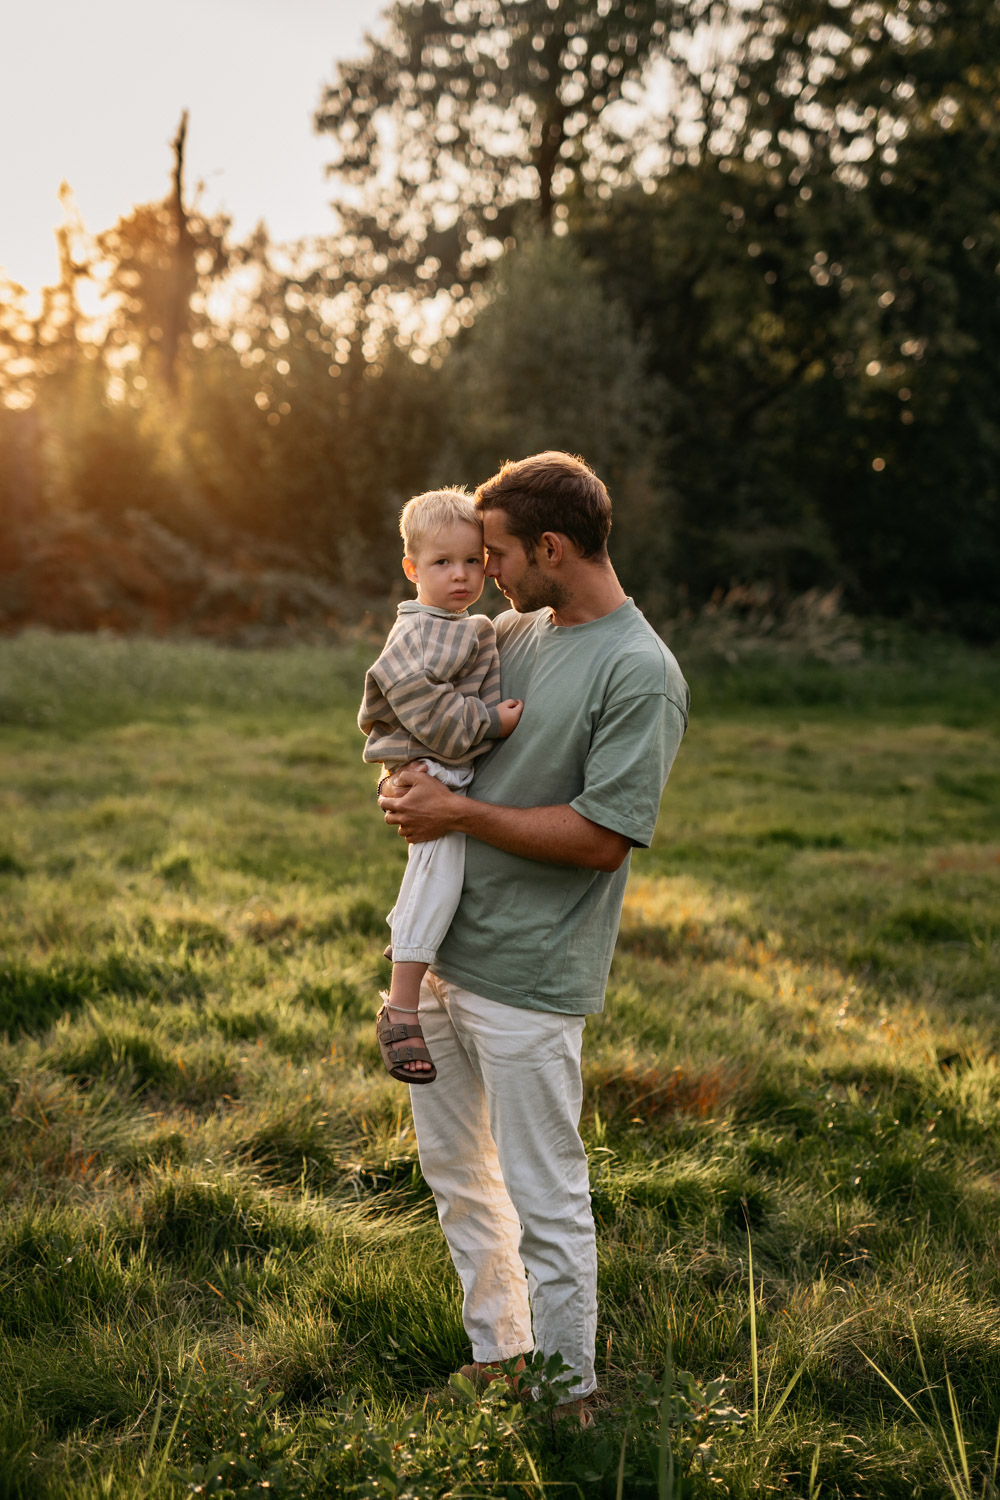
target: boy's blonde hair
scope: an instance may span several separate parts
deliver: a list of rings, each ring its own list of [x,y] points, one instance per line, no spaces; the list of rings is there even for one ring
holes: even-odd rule
[[[399,527],[406,555],[411,556],[423,540],[457,521],[467,522],[482,532],[482,519],[471,497],[459,487],[428,491],[413,497],[402,508]]]

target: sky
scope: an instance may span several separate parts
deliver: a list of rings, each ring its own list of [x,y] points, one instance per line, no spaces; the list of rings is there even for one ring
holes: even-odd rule
[[[183,108],[190,110],[186,176],[189,203],[199,181],[205,185],[198,204],[208,211],[226,210],[239,237],[264,219],[275,241],[325,233],[333,226],[323,168],[330,155],[330,140],[314,135],[311,118],[336,59],[357,56],[387,0],[117,0],[0,0],[0,46],[5,57],[0,95],[0,269],[34,294],[58,274],[53,230],[63,217],[58,192],[64,179],[71,187],[88,230],[107,229],[134,204],[161,198],[169,188],[173,141]]]

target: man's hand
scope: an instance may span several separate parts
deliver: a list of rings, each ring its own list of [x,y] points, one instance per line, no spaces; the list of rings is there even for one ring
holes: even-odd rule
[[[524,705],[523,700],[511,699],[500,703],[497,708],[500,720],[500,733],[499,738],[505,738],[509,736],[517,725],[523,712]]]
[[[465,799],[449,790],[419,763],[411,763],[395,773],[378,801],[385,814],[385,824],[398,827],[399,834],[412,843],[426,842],[454,831],[457,825],[456,814],[461,811]]]

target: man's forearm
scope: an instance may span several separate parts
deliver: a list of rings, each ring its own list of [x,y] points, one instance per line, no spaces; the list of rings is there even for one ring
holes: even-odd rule
[[[540,861],[610,872],[619,869],[631,847],[630,841],[620,834],[591,822],[568,805],[522,808],[503,806],[462,798],[454,811],[455,829],[513,855]]]
[[[587,819],[567,804],[525,808],[497,805],[468,798],[448,789],[420,767],[405,768],[390,780],[378,799],[388,825],[396,827],[409,842],[424,842],[458,831],[511,854],[532,860],[610,872],[619,869],[631,849],[631,841],[624,835]]]

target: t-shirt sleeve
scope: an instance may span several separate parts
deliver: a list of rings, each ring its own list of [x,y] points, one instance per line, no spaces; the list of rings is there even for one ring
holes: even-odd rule
[[[686,727],[686,717],[682,709],[663,693],[647,693],[622,699],[607,706],[602,713],[586,759],[583,791],[569,804],[588,820],[626,836],[635,844],[648,848],[654,833],[662,793]]]

